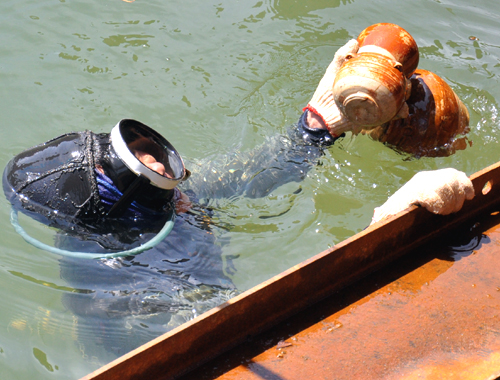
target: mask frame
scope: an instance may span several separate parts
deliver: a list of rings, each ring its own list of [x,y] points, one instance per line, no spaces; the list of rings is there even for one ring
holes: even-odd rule
[[[122,162],[134,173],[138,176],[143,176],[147,178],[151,184],[162,189],[169,190],[173,189],[181,182],[188,178],[190,173],[185,168],[183,160],[171,143],[158,133],[149,127],[137,121],[130,119],[123,119],[113,128],[110,134],[110,139],[111,145]],[[143,145],[147,145],[154,151],[150,153],[155,157],[157,161],[164,165],[166,173],[170,174],[170,178],[151,169],[139,160],[132,151],[131,146],[144,139]]]

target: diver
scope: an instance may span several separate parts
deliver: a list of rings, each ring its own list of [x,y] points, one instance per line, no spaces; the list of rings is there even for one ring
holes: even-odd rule
[[[63,294],[63,303],[78,319],[78,339],[87,354],[112,359],[222,303],[238,293],[227,274],[232,271],[231,262],[222,258],[223,234],[228,227],[214,220],[213,201],[240,196],[255,198],[265,196],[284,183],[302,180],[335,138],[326,129],[309,127],[306,111],[298,123],[282,136],[274,136],[252,152],[230,154],[191,167],[191,176],[178,152],[163,136],[144,124],[130,119],[121,120],[109,133],[96,133],[89,131],[68,133],[21,152],[8,163],[3,174],[4,191],[13,208],[56,229],[54,252],[60,254],[60,275],[74,291]],[[336,56],[339,62],[342,58],[342,50]],[[147,246],[155,238],[157,243]]]
[[[266,196],[280,185],[303,180],[329,146],[350,129],[345,124],[332,122],[330,116],[338,112],[333,105],[325,108],[311,100],[297,124],[288,129],[287,134],[270,137],[267,142],[250,152],[228,154],[193,167],[187,170],[179,153],[166,139],[150,127],[131,119],[123,119],[108,133],[97,134],[90,131],[68,133],[20,153],[7,164],[3,176],[3,190],[15,209],[58,229],[55,246],[63,253],[60,260],[61,276],[74,290],[63,297],[64,304],[85,323],[80,323],[79,340],[83,346],[99,346],[104,354],[121,355],[231,298],[238,293],[229,277],[231,263],[222,259],[221,236],[228,227],[214,221],[213,200],[242,196],[254,198]],[[357,42],[353,40],[337,51],[313,98],[329,98],[331,91],[329,82],[348,55],[357,50]]]
[[[255,198],[267,195],[279,185],[291,181],[300,181],[322,153],[322,147],[334,142],[327,133],[312,131],[299,127],[290,129],[288,136],[276,136],[251,154],[225,155],[220,161],[211,161],[196,167],[191,176],[178,152],[166,139],[149,127],[135,120],[120,120],[110,133],[97,134],[90,131],[68,133],[26,150],[15,157],[7,164],[3,176],[4,192],[15,209],[56,229],[55,253],[61,253],[60,276],[75,290],[63,295],[63,302],[80,320],[79,341],[89,353],[102,348],[98,357],[111,353],[110,359],[123,354],[233,297],[238,292],[225,272],[220,237],[227,227],[213,222],[213,211],[209,204],[210,200],[242,195]],[[157,244],[138,254],[127,253],[132,249],[148,243],[170,222],[171,228],[168,235]]]

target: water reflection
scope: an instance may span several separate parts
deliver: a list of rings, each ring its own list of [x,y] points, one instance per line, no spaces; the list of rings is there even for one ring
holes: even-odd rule
[[[345,5],[354,1],[352,0],[321,0],[313,2],[307,2],[295,1],[292,7],[289,1],[275,0],[267,0],[271,3],[269,6],[277,18],[288,19],[297,19],[306,16],[310,16],[312,13],[326,9],[336,8],[341,5]]]
[[[151,39],[155,37],[152,35],[144,35],[146,34],[137,35],[131,34],[133,35],[114,35],[104,38],[103,41],[106,45],[113,47],[117,47],[119,46],[124,48],[131,47],[150,47],[149,42],[150,38]]]

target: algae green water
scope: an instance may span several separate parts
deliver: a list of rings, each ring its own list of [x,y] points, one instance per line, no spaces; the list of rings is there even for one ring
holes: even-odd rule
[[[363,0],[168,1],[146,1],[6,0],[1,4],[0,25],[0,113],[1,117],[0,162],[2,167],[19,151],[71,130],[91,129],[96,132],[108,132],[121,118],[135,118],[165,134],[187,160],[194,162],[231,152],[248,151],[296,122],[337,48],[375,22],[397,22],[412,34],[420,48],[420,67],[444,77],[470,110],[472,146],[447,158],[411,159],[365,137],[348,135],[331,147],[303,182],[286,184],[264,199],[235,198],[219,204],[219,220],[232,226],[224,238],[223,256],[235,266],[228,274],[240,290],[245,290],[362,230],[369,223],[373,209],[419,170],[452,166],[470,174],[499,160],[498,115],[500,57],[500,3],[491,1]],[[100,356],[81,349],[77,329],[81,321],[61,304],[62,295],[73,291],[60,277],[58,256],[32,248],[17,235],[9,222],[10,206],[5,199],[0,205],[1,248],[0,253],[0,288],[3,296],[0,311],[0,379],[76,379],[112,360],[113,356]],[[50,235],[47,227],[23,220],[39,237]]]

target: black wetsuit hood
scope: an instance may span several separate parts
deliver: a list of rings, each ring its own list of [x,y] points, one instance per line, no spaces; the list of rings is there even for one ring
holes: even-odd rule
[[[6,196],[15,207],[35,218],[52,225],[62,227],[74,224],[95,226],[111,218],[118,219],[133,201],[154,212],[173,213],[172,200],[175,186],[187,176],[182,159],[173,146],[159,134],[145,125],[134,120],[125,119],[120,121],[113,129],[111,133],[97,134],[90,131],[68,133],[26,150],[11,159],[3,172],[3,185]],[[97,168],[101,168],[122,195],[118,202],[110,208],[103,204],[99,190]],[[146,146],[157,160],[163,164],[169,177],[160,175],[146,167],[134,156],[132,146]]]

